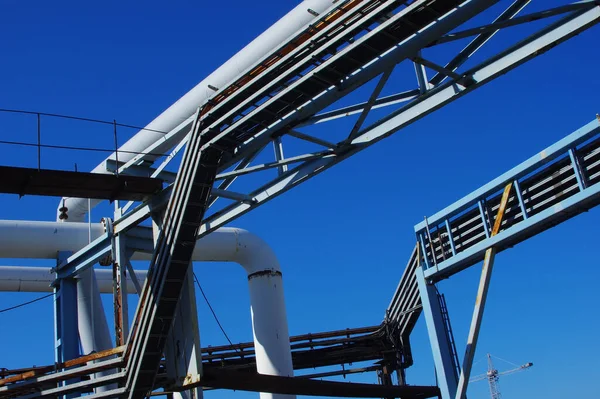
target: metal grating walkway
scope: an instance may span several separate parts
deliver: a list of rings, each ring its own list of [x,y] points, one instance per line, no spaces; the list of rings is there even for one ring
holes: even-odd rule
[[[129,398],[144,398],[152,390],[163,352],[190,263],[199,228],[207,206],[217,169],[222,153],[214,148],[200,150],[205,141],[200,132],[201,123],[199,110],[174,186],[173,192],[163,217],[161,229],[157,240],[146,283],[141,294],[135,321],[135,329],[128,343],[127,354],[127,385]]]
[[[482,260],[485,249],[493,247],[499,252],[589,209],[600,203],[600,119],[596,119],[583,127],[459,201],[414,227],[424,256],[425,277],[434,282],[456,273]],[[498,235],[490,235],[498,209],[504,185],[513,182],[502,223]]]

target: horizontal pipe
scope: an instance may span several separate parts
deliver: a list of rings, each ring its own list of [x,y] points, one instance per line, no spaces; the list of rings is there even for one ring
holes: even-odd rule
[[[54,275],[49,267],[15,266],[0,266],[0,292],[54,292],[50,285],[54,280]],[[95,269],[96,279],[100,293],[113,293],[113,277],[111,268],[104,269]],[[127,289],[129,294],[135,294],[136,290],[130,277],[128,277]],[[138,279],[144,280],[147,274],[147,270],[134,270]]]
[[[257,371],[262,374],[285,376],[292,376],[293,372],[282,278],[279,262],[271,248],[260,238],[242,229],[234,228],[221,228],[197,241],[192,258],[195,261],[209,261],[234,262],[243,266],[248,276],[254,340],[256,353]],[[24,258],[55,259],[58,251],[78,251],[88,244],[90,235],[93,240],[104,234],[104,225],[98,224],[28,221],[0,220],[0,258]],[[0,290],[15,288],[22,291],[29,290],[46,290],[49,282],[55,277],[49,274],[49,268],[0,267]],[[105,292],[112,292],[112,269],[97,268],[96,274],[100,291]],[[130,240],[148,240],[151,229],[137,228],[130,231]],[[132,259],[147,260],[153,255],[146,252],[134,252]],[[268,394],[261,394],[262,399],[276,397]],[[83,327],[92,324],[87,320]],[[84,314],[90,316],[95,312],[88,312]],[[129,291],[134,284],[128,284]]]
[[[0,220],[0,258],[17,259],[56,259],[57,251],[70,251],[75,252],[88,245],[90,235],[92,241],[104,234],[104,227],[102,223],[71,223],[11,220]],[[243,266],[248,274],[264,271],[280,272],[279,262],[271,248],[259,237],[245,230],[237,228],[221,228],[199,240],[194,250],[192,261],[201,261],[235,262]],[[148,253],[136,252],[132,255],[132,260],[150,260],[152,255]]]

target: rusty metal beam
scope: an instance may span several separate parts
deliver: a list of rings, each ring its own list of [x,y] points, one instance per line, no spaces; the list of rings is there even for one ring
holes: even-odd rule
[[[119,176],[103,174],[41,169],[42,170],[28,168],[0,166],[0,179],[4,182],[0,187],[0,192],[19,195],[62,196],[111,200],[129,200],[140,201],[161,191],[164,183],[159,179],[135,176]]]
[[[374,384],[354,383],[327,381],[313,380],[300,377],[286,377],[256,374],[222,370],[210,371],[206,370],[201,381],[192,385],[215,388],[294,395],[369,398],[393,397],[406,399],[429,398],[439,396],[440,391],[437,387],[425,386],[385,386]],[[181,390],[186,390],[193,387],[184,385]]]
[[[456,399],[464,399],[468,385],[472,365],[484,312],[491,277],[495,258],[496,251],[493,246],[486,251],[474,310],[466,348],[456,394]],[[505,187],[497,214],[491,233],[492,237],[496,235],[500,229],[513,184],[511,180]]]

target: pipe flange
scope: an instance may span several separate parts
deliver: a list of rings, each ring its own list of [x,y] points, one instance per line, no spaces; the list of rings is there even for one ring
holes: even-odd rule
[[[268,269],[269,270],[264,270],[252,273],[248,275],[248,280],[252,280],[251,279],[265,276],[270,277],[278,276],[280,277],[283,275],[280,271]]]

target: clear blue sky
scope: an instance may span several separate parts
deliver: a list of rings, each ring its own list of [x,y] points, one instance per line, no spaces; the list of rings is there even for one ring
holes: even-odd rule
[[[283,267],[290,332],[296,334],[379,324],[414,244],[413,225],[591,120],[600,110],[598,68],[600,27],[596,27],[415,124],[233,223],[263,237],[275,250]],[[246,2],[238,0],[223,2],[27,2],[7,0],[0,5],[0,107],[82,116],[139,125],[147,123],[295,5],[297,1]],[[533,369],[500,380],[503,397],[598,398],[599,314],[596,308],[598,271],[596,223],[600,214],[597,208],[498,255],[476,358],[481,359],[488,352],[518,364],[532,361]],[[0,367],[16,368],[53,362],[52,301],[48,299],[22,309],[0,314]],[[235,342],[252,340],[245,274],[239,266],[231,264],[195,264],[195,269],[224,327]],[[459,352],[463,353],[480,269],[477,265],[439,285],[447,298]],[[45,143],[111,147],[111,127],[44,120]],[[54,220],[57,199],[0,195],[0,219]],[[435,384],[433,364],[424,322],[420,319],[411,338],[416,364],[407,372],[410,384]],[[104,154],[85,154],[43,150],[43,167],[89,170],[104,158]],[[0,113],[0,139],[35,141],[35,119]],[[202,345],[226,343],[203,302],[199,301]],[[35,166],[35,151],[0,145],[3,165]],[[385,94],[414,86],[408,64],[400,66]],[[0,309],[41,295],[0,293]],[[345,121],[314,131],[325,137],[343,133],[354,121]],[[514,40],[519,28],[499,36],[489,48],[497,49]],[[207,392],[206,398],[256,397],[256,393]],[[469,398],[489,397],[485,381],[472,385]],[[561,0],[535,1],[531,10],[567,3]],[[93,211],[93,221],[112,214],[106,206]],[[8,259],[1,264],[38,265],[46,263]],[[352,381],[377,382],[372,374],[352,377]],[[485,372],[484,361],[477,363],[474,374]],[[122,141],[135,131],[120,131]],[[512,366],[497,362],[500,371]]]

